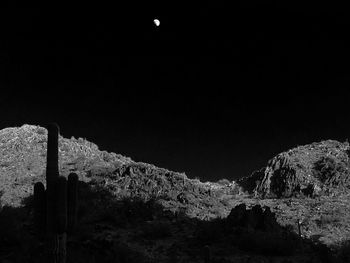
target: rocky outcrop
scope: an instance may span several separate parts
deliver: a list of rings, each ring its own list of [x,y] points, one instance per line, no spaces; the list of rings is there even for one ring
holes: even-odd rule
[[[253,192],[257,185],[261,184],[260,183],[263,179],[265,174],[265,170],[266,168],[265,167],[255,171],[250,175],[245,177],[240,178],[237,182],[237,183],[242,189],[242,191],[247,193],[250,194]]]
[[[282,198],[296,196],[303,197],[315,197],[322,194],[336,194],[348,191],[350,185],[349,166],[350,168],[349,157],[350,148],[348,142],[342,143],[330,140],[320,142],[298,147],[279,154],[270,160],[262,175],[260,174],[261,181],[258,181],[253,192],[256,197],[265,198]],[[254,172],[251,177],[244,180],[245,183],[254,176]]]

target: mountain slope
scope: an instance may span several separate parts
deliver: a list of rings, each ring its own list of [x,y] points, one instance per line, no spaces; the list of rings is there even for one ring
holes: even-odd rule
[[[73,137],[69,139],[59,136],[59,168],[60,174],[67,177],[69,173],[74,172],[79,176],[79,180],[97,186],[102,186],[117,198],[128,197],[139,197],[146,200],[154,196],[164,196],[163,200],[167,200],[168,205],[177,207],[181,204],[186,204],[188,212],[195,216],[204,217],[201,213],[203,207],[215,207],[219,212],[212,212],[212,216],[215,217],[228,214],[229,210],[223,203],[223,197],[234,192],[238,192],[234,183],[225,185],[209,182],[203,183],[196,179],[190,179],[183,173],[179,173],[160,168],[150,164],[134,161],[130,158],[117,154],[99,150],[97,145],[81,138],[77,139]],[[46,163],[47,131],[44,127],[32,125],[24,125],[20,127],[7,128],[0,131],[0,190],[2,194],[1,201],[2,205],[9,205],[13,207],[20,207],[23,199],[33,194],[33,185],[39,181],[46,185],[45,176]]]
[[[285,198],[294,196],[299,197],[303,196],[312,197],[323,195],[336,195],[349,192],[350,186],[350,160],[349,156],[350,148],[348,141],[343,143],[333,140],[327,140],[325,141],[317,142],[307,145],[297,147],[281,153],[269,160],[267,166],[238,181],[248,192],[254,192],[255,196],[263,198]]]

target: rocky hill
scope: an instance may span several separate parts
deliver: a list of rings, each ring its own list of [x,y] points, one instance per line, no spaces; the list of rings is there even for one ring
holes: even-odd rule
[[[249,192],[253,193],[257,196],[263,198],[307,197],[314,197],[322,195],[337,195],[347,193],[350,187],[350,161],[349,157],[350,151],[350,147],[348,142],[343,143],[332,140],[328,140],[297,147],[281,153],[276,156],[269,161],[266,167],[254,172],[250,176],[243,178],[238,182]]]
[[[14,207],[20,206],[20,201],[32,193],[34,183],[41,181],[46,185],[45,178],[47,141],[47,130],[43,127],[31,125],[24,125],[21,127],[7,128],[0,131],[0,190],[2,193],[1,203],[4,205],[10,205]],[[99,151],[97,145],[80,138],[76,140],[73,136],[70,140],[59,136],[59,164],[60,174],[67,176],[71,172],[76,172],[82,181],[87,181],[86,172],[93,168],[99,167],[106,170],[113,170],[117,167],[134,162],[131,159],[114,153],[109,153],[105,151]]]
[[[347,162],[347,144],[329,141],[316,144],[317,153],[310,154],[310,146],[299,147],[299,155],[304,157],[297,164],[297,155],[282,154],[269,162],[267,167],[258,171],[236,183],[224,179],[217,182],[202,182],[197,179],[189,179],[186,175],[133,160],[124,156],[99,150],[97,145],[80,138],[67,139],[59,136],[59,169],[61,175],[66,176],[73,171],[79,176],[78,197],[78,230],[67,239],[67,262],[142,262],[146,263],[189,262],[249,262],[253,263],[264,262],[327,262],[329,255],[344,260],[336,262],[348,262],[346,257],[350,255],[350,208],[349,204],[350,194],[340,196],[312,195],[308,198],[299,198],[292,195],[302,192],[294,184],[302,182],[303,171],[313,171],[314,182],[322,185],[325,192],[327,185],[332,192],[337,186],[347,186],[347,181],[342,179]],[[1,193],[0,226],[0,262],[42,262],[43,242],[36,236],[33,220],[33,184],[39,181],[45,185],[46,151],[47,130],[41,126],[23,125],[22,127],[8,128],[0,131],[0,189]],[[286,178],[274,183],[273,171]],[[275,194],[277,198],[260,198],[258,193],[269,195]],[[286,179],[295,183],[284,186]]]
[[[73,136],[70,140],[59,135],[59,170],[61,175],[66,176],[72,172],[77,173],[80,181],[96,185],[102,185],[112,193],[116,198],[120,197],[136,196],[146,200],[153,196],[164,196],[168,203],[174,207],[174,203],[186,205],[191,214],[200,216],[202,208],[207,206],[214,207],[217,211],[213,211],[209,217],[223,215],[227,215],[230,211],[221,203],[223,196],[237,191],[237,186],[233,182],[225,185],[211,182],[202,182],[196,179],[190,179],[183,173],[179,173],[160,168],[150,164],[134,161],[130,158],[117,154],[99,150],[97,145],[81,138],[75,139]],[[0,200],[3,205],[9,205],[13,207],[20,207],[22,201],[33,193],[33,185],[40,180],[46,187],[45,174],[46,164],[47,130],[43,127],[32,125],[25,125],[21,127],[7,128],[0,131],[0,191],[2,195]]]

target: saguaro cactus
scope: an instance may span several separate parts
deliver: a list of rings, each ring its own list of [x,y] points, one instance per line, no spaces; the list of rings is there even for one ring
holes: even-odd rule
[[[70,173],[68,177],[68,184],[67,189],[68,193],[68,220],[67,233],[70,234],[74,233],[74,230],[76,226],[77,222],[77,205],[78,199],[77,195],[78,191],[77,189],[78,185],[78,175],[75,173]]]
[[[66,262],[66,243],[67,221],[67,181],[65,177],[63,176],[59,176],[57,182],[56,187],[57,185],[57,201],[56,212],[57,240],[58,242],[57,247],[57,262],[62,263]]]
[[[46,196],[44,184],[40,182],[37,182],[34,186],[34,223],[36,231],[38,234],[39,239],[43,239],[45,235],[46,231]]]
[[[78,175],[73,173],[69,175],[67,184],[67,179],[63,176],[59,176],[58,163],[58,144],[59,128],[57,124],[53,123],[48,125],[47,159],[46,178],[46,192],[43,184],[39,182],[34,185],[34,217],[35,223],[39,236],[46,232],[47,260],[48,263],[66,263],[66,250],[67,228],[69,228],[72,234],[77,220],[77,197]]]
[[[48,132],[47,147],[47,158],[46,175],[46,179],[47,213],[47,233],[49,236],[54,234],[56,231],[54,221],[54,217],[56,208],[55,195],[56,197],[55,184],[57,179],[59,175],[58,164],[58,144],[59,128],[56,123],[50,123],[47,127]]]
[[[62,234],[66,232],[67,228],[67,181],[65,177],[63,176],[59,176],[57,182],[57,209],[56,211],[57,215],[56,219],[57,227],[57,232],[58,234]]]
[[[47,249],[47,261],[50,263],[58,263],[58,241],[59,243],[57,232],[57,218],[55,217],[57,213],[56,190],[56,185],[59,174],[58,165],[58,146],[59,128],[56,123],[51,123],[47,125],[48,134],[47,141],[47,154],[46,177],[46,206],[47,210],[46,215],[47,221],[46,219]]]

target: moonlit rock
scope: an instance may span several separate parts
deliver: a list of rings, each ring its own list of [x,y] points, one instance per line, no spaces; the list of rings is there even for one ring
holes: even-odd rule
[[[156,26],[158,27],[160,25],[160,21],[158,19],[154,19],[153,21]]]

